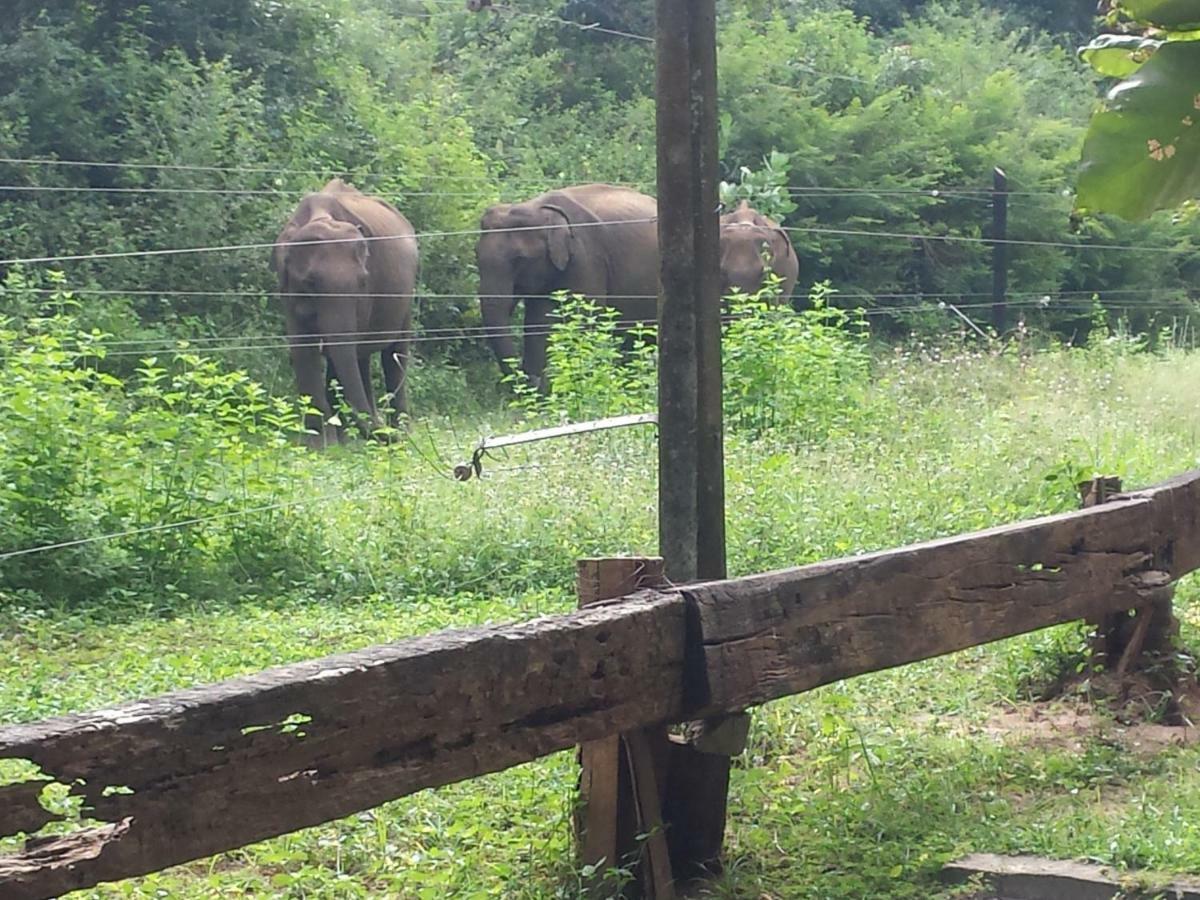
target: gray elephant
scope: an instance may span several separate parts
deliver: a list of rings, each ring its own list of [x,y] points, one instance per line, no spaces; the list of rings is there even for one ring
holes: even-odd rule
[[[631,189],[604,184],[589,184],[553,190],[522,203],[494,205],[483,215],[477,249],[481,312],[493,351],[505,373],[517,355],[510,325],[517,303],[524,300],[523,370],[532,382],[542,387],[554,291],[566,291],[583,295],[618,310],[622,322],[654,322],[657,314],[658,269],[656,200]]]
[[[336,178],[303,199],[276,241],[271,264],[279,279],[279,294],[284,308],[291,359],[299,392],[309,397],[320,415],[308,415],[305,422],[310,446],[321,447],[338,440],[338,430],[333,424],[329,384],[336,378],[361,430],[370,433],[384,424],[377,409],[370,376],[372,354],[380,353],[386,389],[396,415],[407,413],[405,378],[412,328],[412,304],[418,269],[418,247],[412,226],[405,217],[385,201],[365,194]]]
[[[787,233],[775,221],[753,209],[744,199],[735,210],[722,216],[720,220],[720,238],[722,289],[723,296],[735,291],[754,295],[762,286],[767,266],[782,280],[780,299],[785,303],[790,298],[799,274],[799,261]]]

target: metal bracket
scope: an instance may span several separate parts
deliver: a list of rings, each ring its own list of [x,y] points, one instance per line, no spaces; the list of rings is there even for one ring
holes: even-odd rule
[[[489,450],[564,437],[645,424],[657,425],[659,416],[655,413],[643,413],[609,418],[537,430],[499,437],[484,437],[478,444],[468,462],[455,466],[453,472],[455,479],[464,482],[482,475],[482,460]]]

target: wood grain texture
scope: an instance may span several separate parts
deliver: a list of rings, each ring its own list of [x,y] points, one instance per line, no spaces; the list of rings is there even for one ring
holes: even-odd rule
[[[419,790],[507,768],[582,742],[654,724],[731,712],[830,682],[1102,613],[1138,606],[1172,580],[1200,567],[1200,471],[1087,510],[895,550],[665,593],[648,592],[520,625],[445,633],[276,669],[244,678],[97,712],[0,729],[0,758],[26,759],[85,798],[84,815],[109,825],[31,843],[23,855],[0,857],[0,897],[28,900],[157,870],[343,816]],[[0,823],[37,823],[32,788],[8,785],[0,793]],[[297,713],[310,721],[285,725]]]
[[[1193,472],[1160,486],[1094,508],[894,550],[685,589],[694,629],[702,635],[701,660],[690,666],[706,680],[690,699],[705,714],[736,710],[863,673],[885,669],[1069,621],[1139,606],[1167,582],[1200,566],[1200,473]]]
[[[44,780],[31,780],[7,785],[0,785],[0,837],[7,837],[21,833],[33,834],[50,822],[59,820],[61,816],[50,812],[44,808],[40,801],[41,792],[51,782]]]
[[[681,715],[683,612],[680,598],[649,593],[562,616],[506,627],[446,633],[267,671],[250,677],[83,715],[0,729],[0,757],[31,760],[57,781],[75,784],[85,799],[85,815],[118,826],[81,831],[0,860],[0,897],[10,900],[52,897],[96,883],[146,873],[340,817],[425,788],[508,768],[589,739]],[[312,719],[291,729],[280,724],[296,713]],[[106,795],[106,786],[133,791]]]

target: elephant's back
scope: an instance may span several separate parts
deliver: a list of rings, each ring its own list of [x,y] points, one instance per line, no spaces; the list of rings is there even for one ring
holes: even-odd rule
[[[564,194],[590,211],[601,221],[616,221],[633,218],[654,218],[657,214],[657,204],[654,198],[627,187],[601,183],[592,183],[564,188],[546,195],[549,199],[554,192]]]
[[[409,220],[393,206],[380,198],[359,194],[353,195],[342,195],[337,198],[338,202],[367,224],[372,233],[379,236],[413,236],[415,232]]]
[[[418,246],[413,227],[407,218],[390,204],[379,198],[358,193],[354,195],[340,195],[337,199],[350,212],[366,224],[371,236],[375,238],[401,238],[401,240],[377,240],[372,242],[371,253],[378,259],[384,259],[406,272],[415,271],[418,257]]]

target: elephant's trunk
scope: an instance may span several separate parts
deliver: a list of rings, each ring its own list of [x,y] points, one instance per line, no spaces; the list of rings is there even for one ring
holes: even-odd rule
[[[512,317],[516,304],[516,299],[513,295],[513,282],[511,278],[485,274],[481,279],[480,302],[481,314],[488,342],[494,353],[503,372],[507,375],[514,371],[512,361],[518,359],[517,349],[511,332]]]

